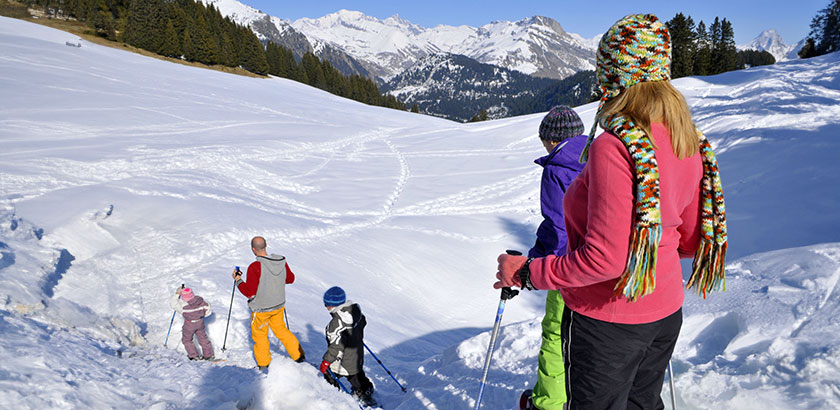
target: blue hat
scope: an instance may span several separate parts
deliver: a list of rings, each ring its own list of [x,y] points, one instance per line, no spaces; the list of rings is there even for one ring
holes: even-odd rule
[[[326,291],[323,298],[325,306],[337,306],[345,303],[346,299],[346,295],[343,289],[335,285]]]

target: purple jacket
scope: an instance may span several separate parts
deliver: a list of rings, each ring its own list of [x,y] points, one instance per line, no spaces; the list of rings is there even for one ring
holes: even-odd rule
[[[567,245],[567,236],[564,222],[563,201],[566,189],[582,170],[584,165],[579,162],[580,155],[586,143],[587,135],[580,135],[561,142],[549,155],[536,159],[535,163],[543,167],[540,196],[541,210],[544,219],[538,228],[536,241],[533,247],[528,251],[528,257],[543,257],[547,255],[565,255]]]

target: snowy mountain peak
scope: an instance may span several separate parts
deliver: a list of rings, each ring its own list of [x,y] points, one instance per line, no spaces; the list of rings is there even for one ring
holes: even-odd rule
[[[777,61],[784,61],[790,59],[788,55],[791,51],[792,47],[785,44],[785,43],[781,35],[774,29],[769,29],[764,31],[747,44],[737,47],[742,50],[751,49],[761,51],[766,51],[773,55]]]
[[[578,71],[594,68],[594,48],[577,36],[567,33],[557,21],[544,16],[536,16],[515,21],[496,21],[480,27],[439,25],[433,28],[428,28],[417,25],[396,15],[383,20],[357,12],[342,10],[317,19],[302,18],[293,22],[292,26],[306,36],[313,43],[321,42],[332,44],[358,59],[374,63],[378,68],[378,75],[387,81],[422,59],[428,54],[441,52],[465,55],[483,63],[496,65],[531,75],[558,78],[563,78]]]

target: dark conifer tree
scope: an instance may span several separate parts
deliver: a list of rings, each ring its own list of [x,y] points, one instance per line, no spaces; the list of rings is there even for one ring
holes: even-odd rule
[[[809,37],[815,42],[814,51],[816,55],[822,55],[840,50],[840,0],[831,0],[830,4],[824,9],[818,12],[816,16],[812,19],[810,26],[811,29]]]
[[[806,41],[802,48],[799,50],[797,54],[799,58],[808,58],[812,57],[817,56],[815,43],[814,39],[809,37]]]
[[[730,21],[724,18],[721,23],[720,54],[720,64],[721,72],[726,72],[738,69],[737,64],[737,50],[734,38],[734,30]]]
[[[326,79],[320,61],[317,56],[308,51],[301,59],[301,65],[306,74],[309,81],[308,84],[314,87],[326,90]]]
[[[689,17],[686,18],[682,13],[678,13],[674,18],[667,22],[667,24],[671,38],[672,50],[672,57],[671,74],[672,78],[678,78],[688,76],[693,74],[694,59],[696,52],[696,34],[693,20]]]
[[[180,48],[180,42],[173,24],[172,20],[167,19],[166,23],[166,27],[163,34],[163,43],[160,54],[169,57],[178,57],[182,54]]]
[[[721,24],[719,19],[717,16],[709,29],[710,49],[710,61],[709,74],[717,74],[725,71],[722,69],[723,61],[723,51],[721,43]]]
[[[696,39],[696,46],[695,44],[696,53],[694,58],[693,73],[695,75],[701,75],[701,76],[710,74],[711,58],[711,40],[705,26],[704,22],[700,21],[697,26]]]

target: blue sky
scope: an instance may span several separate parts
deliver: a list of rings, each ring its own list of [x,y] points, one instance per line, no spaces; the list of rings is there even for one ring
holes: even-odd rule
[[[244,3],[277,17],[294,20],[304,17],[315,18],[343,9],[356,10],[381,19],[397,14],[413,23],[426,27],[432,27],[438,24],[480,26],[496,20],[512,21],[535,15],[543,15],[555,19],[568,31],[576,33],[588,38],[604,32],[617,20],[628,13],[652,12],[664,20],[670,20],[676,13],[681,12],[694,18],[695,22],[702,20],[708,25],[717,16],[730,20],[733,24],[738,44],[747,43],[765,29],[775,28],[789,46],[808,35],[810,22],[814,15],[829,4],[831,0],[765,1],[743,0],[712,0],[643,2],[606,0],[596,1],[581,0],[577,1],[547,0],[530,1],[462,0],[379,1],[297,0],[239,0]]]

